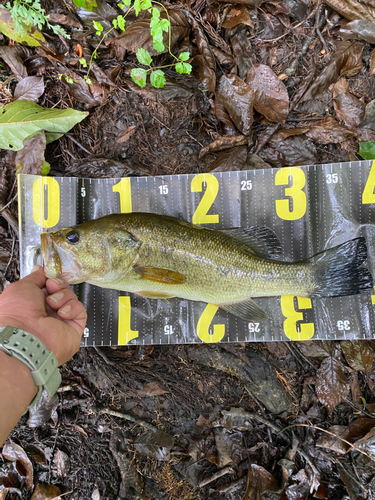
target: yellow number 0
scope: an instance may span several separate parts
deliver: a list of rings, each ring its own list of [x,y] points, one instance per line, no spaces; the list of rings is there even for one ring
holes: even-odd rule
[[[375,203],[375,195],[374,191],[375,183],[375,160],[372,164],[371,168],[362,196],[362,203],[365,204],[370,204]]]
[[[306,195],[303,190],[306,180],[304,171],[297,167],[287,167],[277,171],[275,178],[275,184],[276,186],[289,184],[289,177],[292,177],[292,186],[285,188],[285,195],[291,197],[292,201],[292,210],[290,210],[290,202],[288,199],[276,200],[276,212],[279,217],[284,220],[296,220],[302,218],[306,212]]]
[[[50,228],[55,226],[58,224],[60,217],[60,186],[56,179],[49,177],[40,177],[33,182],[33,218],[36,224],[37,224],[42,228]],[[45,209],[47,206],[47,218],[45,218]],[[45,203],[45,194],[46,198],[47,203]]]
[[[131,329],[131,302],[129,296],[120,296],[119,299],[118,322],[118,345],[125,345],[133,339],[138,338],[139,332]]]
[[[286,319],[283,326],[285,335],[291,340],[295,341],[304,340],[310,340],[315,334],[314,323],[300,323],[300,331],[297,330],[297,321],[302,321],[304,317],[302,312],[296,311],[294,303],[294,296],[289,295],[281,297],[281,305],[282,313]],[[308,298],[297,297],[298,308],[305,309],[311,309],[312,305],[311,300]]]
[[[216,177],[211,174],[198,174],[192,179],[191,186],[191,192],[201,192],[203,188],[203,183],[206,182],[206,189],[200,202],[192,218],[193,224],[214,223],[219,223],[219,214],[206,214],[214,202],[219,190],[219,183]]]
[[[121,213],[128,213],[132,212],[131,188],[131,182],[130,178],[122,178],[120,182],[116,184],[112,187],[113,192],[118,192],[120,197],[120,207]]]
[[[213,332],[212,336],[209,332],[209,328],[212,321],[218,309],[217,305],[208,304],[202,314],[197,324],[197,332],[198,338],[202,341],[206,343],[214,343],[218,342],[222,340],[225,334],[225,325],[223,324],[213,325]]]

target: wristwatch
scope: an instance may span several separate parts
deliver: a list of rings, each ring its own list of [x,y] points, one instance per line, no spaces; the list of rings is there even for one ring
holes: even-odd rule
[[[12,356],[24,363],[30,369],[33,380],[38,388],[38,392],[28,408],[29,409],[36,405],[42,394],[45,389],[49,397],[54,395],[61,383],[61,376],[58,367],[58,363],[54,354],[48,350],[42,342],[35,336],[17,327],[9,325],[5,327],[0,327],[0,350],[9,356]]]

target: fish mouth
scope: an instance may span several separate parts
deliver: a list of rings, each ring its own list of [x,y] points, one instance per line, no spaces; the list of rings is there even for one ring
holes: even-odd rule
[[[57,251],[55,247],[52,239],[49,233],[41,233],[41,250],[44,262],[44,267],[45,273],[48,278],[56,278],[60,276],[62,271],[61,266],[61,260]]]

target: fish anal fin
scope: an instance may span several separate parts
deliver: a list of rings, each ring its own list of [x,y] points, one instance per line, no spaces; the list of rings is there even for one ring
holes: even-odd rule
[[[223,304],[218,306],[228,312],[246,321],[264,320],[267,316],[267,313],[262,309],[258,306],[255,303],[252,299],[248,299],[248,300],[241,302],[230,304]]]
[[[136,273],[139,274],[141,280],[146,280],[161,283],[174,285],[186,283],[186,277],[182,274],[178,272],[166,269],[148,266],[140,266],[136,265],[132,267]]]
[[[275,232],[271,229],[265,226],[251,226],[247,227],[219,230],[222,232],[236,239],[246,245],[258,256],[264,258],[278,258],[282,252],[281,244]]]
[[[164,300],[168,299],[173,298],[173,296],[169,294],[160,292],[148,291],[140,291],[136,293],[143,297],[153,299],[160,299]]]

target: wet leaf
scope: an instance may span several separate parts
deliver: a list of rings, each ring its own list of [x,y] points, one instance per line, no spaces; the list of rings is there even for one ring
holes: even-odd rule
[[[250,86],[238,77],[234,75],[227,76],[222,76],[219,83],[218,89],[216,93],[216,98],[220,104],[226,109],[230,117],[239,130],[245,135],[249,135],[253,120],[253,104],[254,94]]]
[[[67,69],[62,80],[68,89],[69,93],[78,101],[85,104],[87,108],[90,108],[102,104],[104,101],[106,96],[105,95],[104,87],[98,84],[95,80],[91,79],[91,84],[88,84],[80,75],[69,69]]]
[[[151,56],[148,51],[142,48],[139,48],[136,54],[137,59],[139,63],[144,65],[148,66],[151,64],[152,60]]]
[[[17,151],[23,148],[23,141],[38,132],[43,130],[47,132],[60,133],[64,133],[68,131],[75,125],[84,119],[88,113],[84,112],[80,112],[70,108],[64,109],[47,109],[28,101],[16,101],[6,105],[0,109],[0,147],[4,149],[11,149]]]
[[[246,34],[246,30],[241,30],[230,38],[231,45],[235,57],[235,61],[238,66],[238,73],[239,77],[245,80],[247,76],[249,71],[256,62],[254,55],[254,49]]]
[[[234,429],[243,432],[253,429],[252,418],[250,413],[246,412],[243,408],[239,408],[233,407],[229,411],[223,410],[221,412],[223,416],[217,420],[212,423],[213,427],[222,427],[229,430]]]
[[[136,84],[142,88],[145,87],[147,78],[147,70],[140,68],[133,68],[131,71],[131,77]]]
[[[211,93],[215,92],[216,84],[216,77],[215,73],[209,66],[206,59],[203,55],[197,55],[191,60],[192,70],[192,74],[201,80],[204,87]]]
[[[104,31],[110,31],[113,27],[112,21],[118,17],[118,11],[111,6],[108,2],[104,1],[100,1],[97,7],[94,7],[92,11],[89,11],[83,8],[77,8],[77,14],[79,18],[82,22],[84,26],[89,29],[93,33],[95,30],[93,24],[94,22],[98,23],[102,25]]]
[[[318,359],[323,359],[333,354],[335,349],[335,343],[332,341],[326,341],[314,340],[316,341],[307,340],[309,341],[297,342],[298,348],[305,356],[307,356]]]
[[[367,19],[370,21],[375,22],[375,8],[369,3],[363,3],[356,0],[325,0],[325,3],[340,14],[345,18],[351,21],[358,19]]]
[[[367,340],[356,340],[352,341],[341,341],[341,347],[344,353],[346,360],[351,367],[355,370],[363,371],[366,373],[370,373],[375,353],[369,344]]]
[[[345,399],[349,392],[349,387],[342,363],[332,357],[328,357],[323,360],[317,373],[316,392],[320,402],[326,407],[331,415],[337,405]]]
[[[367,104],[365,110],[365,115],[363,120],[360,125],[360,127],[375,130],[375,99],[374,99]]]
[[[210,46],[211,50],[217,62],[221,65],[227,68],[229,68],[233,66],[234,62],[233,56],[230,55],[221,50],[214,46]]]
[[[61,494],[61,490],[55,485],[46,483],[38,483],[35,488],[30,500],[57,500]]]
[[[330,61],[317,78],[310,88],[305,94],[303,98],[303,101],[313,98],[320,93],[328,89],[331,84],[336,82],[340,76],[352,76],[361,70],[363,64],[362,60],[363,44],[359,42],[342,41],[338,45],[334,55]]]
[[[170,451],[174,444],[174,440],[172,436],[160,430],[155,431],[157,432],[148,431],[150,432],[145,432],[134,441],[134,446],[138,452],[151,458],[154,458],[159,461],[164,461],[168,462],[170,459]]]
[[[150,83],[156,88],[163,88],[165,84],[166,81],[164,72],[161,70],[155,70],[151,72],[150,79]]]
[[[164,49],[160,51],[155,50],[153,43],[153,38],[150,31],[150,19],[142,19],[134,22],[126,29],[126,31],[117,37],[112,39],[112,43],[116,46],[116,50],[126,49],[136,53],[141,47],[153,56],[168,52],[168,34],[163,31],[163,37]],[[171,48],[177,43],[177,41],[185,37],[188,33],[190,27],[185,15],[180,10],[170,9],[168,12],[170,17],[171,27]],[[161,11],[160,18],[162,19],[166,19],[166,13]]]
[[[78,29],[83,29],[83,28],[82,24],[71,16],[63,14],[55,13],[49,13],[48,18],[49,22],[58,24],[62,24],[68,26],[74,27]]]
[[[59,404],[59,398],[57,394],[51,397],[48,396],[46,391],[43,392],[41,397],[34,407],[29,410],[29,417],[27,423],[28,427],[32,428],[36,428],[41,426],[48,422],[51,418],[56,424],[58,418],[56,410]]]
[[[45,163],[45,158],[44,156],[46,144],[46,137],[44,131],[43,131],[28,139],[24,140],[24,148],[17,152],[15,161],[16,165],[17,173],[36,175],[42,175],[42,168]]]
[[[337,83],[332,86],[333,105],[338,119],[346,125],[350,129],[354,129],[358,127],[364,117],[365,109],[365,104],[354,96],[349,91],[349,82],[344,78],[340,78]]]
[[[0,58],[4,60],[16,77],[18,82],[27,77],[27,71],[19,54],[18,55],[18,50],[17,46],[0,46]],[[0,10],[0,16],[1,14],[1,8]]]
[[[312,141],[304,134],[284,137],[281,133],[276,133],[266,147],[260,151],[259,156],[265,161],[276,167],[306,165],[311,165],[317,162],[318,158],[316,147]]]
[[[8,438],[5,443],[2,450],[2,454],[5,459],[16,463],[18,472],[21,476],[25,477],[27,489],[31,490],[34,486],[33,479],[33,467],[29,458],[24,450],[21,446],[17,444],[9,438]]]
[[[57,471],[57,475],[60,477],[66,477],[70,467],[70,460],[67,454],[58,448],[54,455],[53,462],[56,466]]]
[[[23,78],[16,86],[14,93],[14,100],[25,100],[30,101],[37,102],[39,98],[43,94],[45,89],[43,77],[29,76],[30,77]]]
[[[339,32],[342,38],[346,38],[363,40],[373,44],[375,41],[375,19],[371,21],[364,19],[355,19],[355,20],[343,26]]]
[[[14,22],[8,9],[0,9],[0,33],[2,33],[8,37],[12,40],[19,43],[24,43],[30,46],[40,46],[42,42],[46,41],[44,37],[40,31],[36,30],[33,26],[29,25],[29,26],[24,25],[24,34],[20,35],[19,31],[14,28]]]
[[[267,491],[278,491],[278,483],[274,477],[264,468],[260,466],[255,464],[251,464],[249,468],[248,475],[248,486],[245,494],[245,498],[257,500],[263,498],[262,494]],[[246,498],[246,494],[248,495]]]
[[[370,160],[375,159],[375,141],[369,141],[365,142],[360,142],[359,145],[359,155],[365,160]]]
[[[235,147],[244,145],[248,143],[248,139],[240,134],[235,136],[224,136],[219,138],[215,140],[211,143],[201,149],[199,156],[200,159],[209,154],[226,149],[230,149]]]
[[[341,143],[346,140],[353,136],[355,132],[341,125],[331,116],[330,116],[325,119],[312,122],[300,122],[300,126],[307,126],[310,128],[306,133],[307,136],[316,142],[320,144]]]
[[[240,24],[244,24],[249,26],[253,28],[254,26],[249,14],[247,7],[244,5],[239,5],[232,8],[228,13],[222,26],[224,28],[230,29]]]
[[[239,146],[219,152],[216,158],[209,166],[207,170],[209,172],[215,171],[216,172],[246,170],[247,146]]]
[[[214,70],[215,68],[215,59],[211,50],[210,44],[209,44],[203,28],[202,26],[191,13],[187,11],[188,20],[191,26],[193,37],[193,41],[198,48],[199,53],[204,56],[207,62],[209,67]]]
[[[145,384],[143,388],[135,392],[140,397],[149,397],[162,395],[170,392],[159,385],[155,382],[150,382],[146,384]]]
[[[288,115],[289,109],[289,97],[285,85],[277,77],[270,67],[262,64],[260,65],[254,65],[250,70],[245,81],[252,89],[254,93],[254,99],[253,104],[255,109],[269,120],[280,123],[284,123]]]

